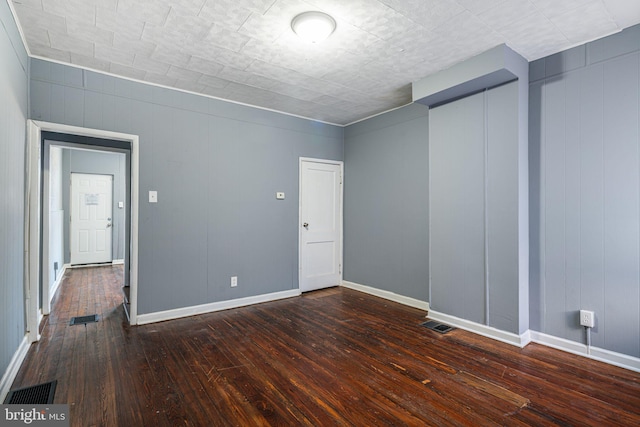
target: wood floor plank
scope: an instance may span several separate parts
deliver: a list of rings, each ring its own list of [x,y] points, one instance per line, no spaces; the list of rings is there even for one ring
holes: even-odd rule
[[[53,301],[53,311],[42,323],[42,339],[31,347],[13,385],[13,389],[57,379],[55,402],[70,404],[71,426],[169,426],[173,425],[220,426],[431,425],[435,426],[494,425],[522,426],[537,425],[640,425],[640,374],[534,344],[521,349],[457,329],[443,336],[420,325],[426,320],[423,311],[344,288],[321,290],[294,298],[154,324],[129,327],[121,303],[122,265],[68,270]],[[97,314],[99,322],[70,327],[70,317]]]
[[[592,378],[588,381],[584,381],[591,376],[585,374],[575,367],[586,362],[586,366],[592,366],[592,371],[597,372],[599,368],[609,366],[601,363],[594,366],[593,361],[577,356],[563,353],[562,362],[558,358],[558,352],[554,349],[556,365],[532,357],[522,356],[527,350],[519,350],[505,344],[493,344],[498,348],[502,347],[502,351],[485,350],[483,354],[492,356],[478,359],[478,363],[470,366],[470,369],[481,370],[485,378],[498,382],[503,382],[505,386],[517,393],[527,393],[533,397],[544,398],[550,389],[555,389],[555,405],[575,409],[566,411],[565,418],[567,422],[578,423],[585,417],[579,413],[595,409],[595,420],[599,419],[604,423],[625,423],[626,416],[615,415],[618,409],[635,414],[632,419],[638,415],[640,395],[637,391],[637,384],[632,383],[623,388],[610,389],[602,386],[607,382],[603,377]],[[463,331],[464,337],[452,344],[451,348],[455,348],[455,344],[464,347],[478,338],[474,335]],[[530,347],[546,352],[548,348],[530,343]],[[444,357],[455,360],[456,354],[448,354]],[[540,376],[540,372],[546,372],[545,376]],[[581,406],[585,403],[589,404],[585,407]],[[566,360],[574,362],[567,364]],[[446,347],[442,352],[447,352]],[[630,371],[625,371],[637,376]]]

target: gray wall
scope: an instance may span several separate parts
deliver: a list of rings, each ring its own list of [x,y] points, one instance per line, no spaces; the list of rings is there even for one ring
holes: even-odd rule
[[[592,335],[592,345],[636,357],[640,356],[640,197],[640,154],[639,149],[640,103],[640,26],[635,26],[621,33],[530,63],[530,162],[531,268],[530,272],[531,328],[555,336],[584,343],[584,333],[578,322],[578,310],[583,309],[595,310],[596,322]]]
[[[64,263],[70,263],[70,224],[69,220],[70,206],[70,191],[71,173],[87,173],[109,175],[113,175],[113,200],[112,217],[113,221],[112,256],[115,261],[124,259],[125,208],[118,208],[118,201],[127,204],[125,187],[126,167],[126,154],[79,150],[64,148],[63,153],[62,178],[62,201],[64,208]]]
[[[519,322],[518,197],[518,82],[513,82],[431,109],[430,114],[430,148],[430,252],[431,292],[430,305],[434,310],[514,333],[521,333]]]
[[[485,92],[434,108],[430,112],[429,146],[430,164],[429,201],[430,205],[429,220],[430,237],[431,293],[430,306],[433,310],[485,324],[485,241],[486,237],[485,222]]]
[[[130,81],[35,59],[31,63],[31,118],[60,123],[140,135],[139,314],[294,289],[298,288],[298,160],[300,156],[343,160],[343,128],[231,103]],[[158,204],[148,204],[148,190],[158,190]],[[230,288],[230,276],[238,275],[238,287]],[[275,200],[277,190],[286,192],[285,201]]]
[[[0,375],[4,374],[13,356],[24,337],[26,326],[24,308],[23,274],[24,238],[24,189],[25,123],[28,112],[28,58],[7,3],[0,1],[0,238]]]
[[[428,231],[426,226],[428,213],[428,108],[420,104],[414,104],[350,126],[345,129],[344,234],[344,280],[393,292],[423,301],[428,301]]]

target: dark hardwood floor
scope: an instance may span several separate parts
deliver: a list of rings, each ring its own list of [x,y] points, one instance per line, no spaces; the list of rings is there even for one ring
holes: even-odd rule
[[[457,329],[443,336],[422,326],[425,312],[340,287],[306,294],[301,297],[144,326],[128,327],[121,303],[122,266],[70,270],[65,278],[43,330],[42,340],[32,346],[12,388],[18,388],[58,379],[55,403],[69,403],[72,426],[155,426],[178,425],[216,426],[379,425],[564,425],[585,426],[640,425],[640,374],[534,344],[521,349]],[[98,313],[98,323],[69,326],[70,317]]]

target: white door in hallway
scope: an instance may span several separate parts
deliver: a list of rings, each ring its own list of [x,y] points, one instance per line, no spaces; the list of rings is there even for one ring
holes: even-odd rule
[[[302,292],[340,285],[342,277],[342,180],[343,166],[342,162],[311,159],[300,159],[299,236],[299,287]]]
[[[112,262],[112,206],[113,176],[107,175],[71,173],[71,233],[70,237],[71,265]]]

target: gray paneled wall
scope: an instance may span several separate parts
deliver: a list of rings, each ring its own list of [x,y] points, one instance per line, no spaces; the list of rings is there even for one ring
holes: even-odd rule
[[[518,82],[513,82],[431,109],[430,114],[429,142],[430,170],[429,183],[430,227],[430,305],[433,310],[515,333],[520,333],[519,315],[518,202],[518,131]]]
[[[24,230],[24,186],[25,124],[28,112],[28,58],[9,8],[7,2],[0,2],[0,236],[0,376],[4,374],[9,364],[25,335],[25,323],[23,282]]]
[[[347,127],[345,133],[344,280],[385,290],[424,301],[428,301],[428,232],[426,225],[428,210],[428,108],[420,104],[415,104]]]
[[[433,310],[484,324],[486,320],[485,263],[486,254],[485,245],[485,92],[430,109],[429,146],[430,165],[429,184],[430,280],[430,306]]]
[[[528,293],[528,283],[523,284],[519,277],[523,269],[519,255],[519,221],[523,221],[518,212],[518,199],[523,196],[519,191],[519,156],[518,133],[523,130],[519,121],[519,82],[514,82],[486,91],[486,190],[486,232],[488,300],[488,325],[501,330],[521,333],[528,328],[528,322],[523,323],[520,317],[528,310],[519,306],[520,292]]]
[[[636,357],[640,357],[640,135],[640,25],[617,34],[532,63],[531,68],[530,102],[531,282],[531,328],[547,334],[584,343],[584,330],[579,326],[578,313],[580,309],[594,310],[597,324],[592,333],[592,345]]]
[[[70,191],[71,173],[88,173],[108,175],[113,175],[113,206],[112,210],[113,216],[112,255],[114,260],[124,260],[124,246],[125,208],[118,208],[118,202],[127,203],[126,199],[125,180],[126,175],[125,154],[90,151],[65,148],[63,152],[63,158],[61,175],[62,181],[62,201],[64,208],[64,263],[70,263],[70,225],[69,221],[70,205]]]
[[[300,156],[343,160],[343,128],[236,104],[143,84],[34,59],[31,76],[31,118],[48,121],[140,135],[139,314],[294,289],[298,287],[298,161]],[[158,190],[158,204],[148,204],[148,190]],[[230,276],[238,276],[238,287],[230,288]],[[276,191],[285,191],[286,200],[275,200]]]

